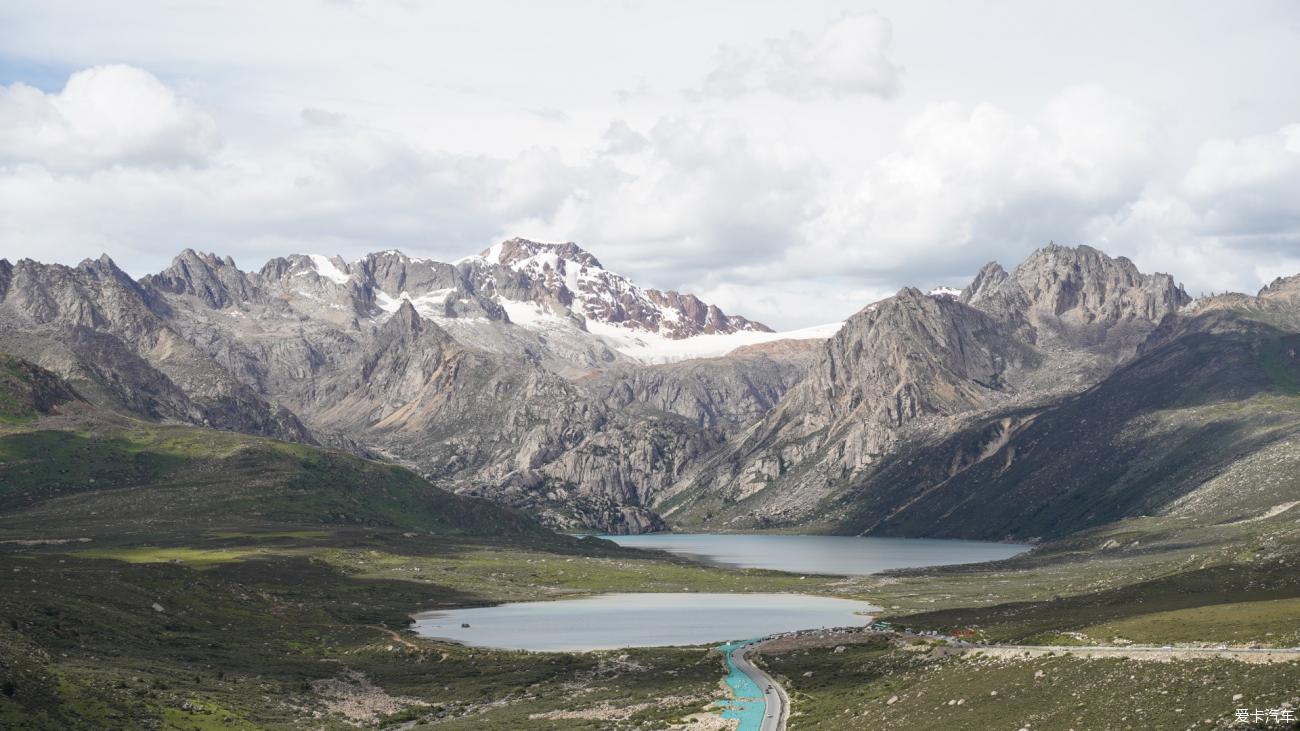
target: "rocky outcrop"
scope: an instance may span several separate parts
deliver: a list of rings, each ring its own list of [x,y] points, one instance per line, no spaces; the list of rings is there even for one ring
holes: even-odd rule
[[[1262,300],[1294,305],[1300,305],[1300,274],[1287,277],[1278,277],[1259,291],[1257,297]]]
[[[1007,323],[1027,323],[1026,337],[1041,346],[1083,349],[1103,354],[1116,362],[1132,355],[1137,345],[1164,316],[1177,312],[1193,301],[1169,274],[1142,274],[1127,257],[1112,258],[1089,246],[1068,247],[1052,244],[1036,251],[1009,275],[996,262],[985,266],[961,296],[962,302],[982,310]]]
[[[54,373],[0,351],[0,420],[27,418],[42,414],[49,414],[61,405],[77,400],[79,396],[62,380]]]
[[[196,252],[191,249],[187,249],[174,259],[170,267],[159,274],[146,276],[140,283],[145,287],[175,294],[190,294],[210,308],[219,309],[236,304],[261,300],[265,297],[259,290],[255,276],[242,272],[231,257],[220,258],[213,254]]]
[[[905,535],[1002,540],[1048,540],[1133,516],[1196,515],[1197,520],[1221,525],[1295,497],[1295,484],[1278,456],[1292,454],[1300,431],[1300,411],[1276,406],[1278,397],[1294,399],[1300,379],[1300,320],[1283,327],[1268,310],[1213,308],[1199,314],[1165,318],[1184,321],[1154,336],[1135,357],[1090,389],[1026,408],[1013,407],[950,430],[926,435],[889,456],[879,468],[827,502],[823,513],[836,516],[836,530],[854,534]]]
[[[685,417],[699,426],[728,436],[749,427],[772,409],[792,386],[802,379],[813,361],[815,341],[787,341],[801,344],[784,349],[778,348],[746,349],[721,358],[698,359],[653,366],[616,366],[583,381],[605,405],[619,410],[639,406]]]
[[[708,495],[703,504],[737,505],[762,491],[771,504],[764,510],[789,517],[809,511],[837,486],[869,470],[892,447],[904,429],[917,423],[988,406],[1011,392],[1025,370],[1038,365],[1038,352],[1015,337],[1015,328],[952,298],[925,295],[910,287],[896,295],[868,306],[850,319],[824,346],[806,375],[763,420],[734,439],[727,449],[704,464],[679,490],[687,502]]]

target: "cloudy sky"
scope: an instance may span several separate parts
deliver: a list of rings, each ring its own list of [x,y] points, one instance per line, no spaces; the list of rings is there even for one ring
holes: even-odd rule
[[[781,328],[839,319],[903,285],[961,287],[986,260],[1012,265],[1044,243],[1089,244],[1181,278],[1191,293],[1255,289],[1274,277],[1300,270],[1300,4],[1287,0],[1227,2],[758,2],[600,0],[561,2],[417,2],[413,0],[90,2],[6,0],[0,7],[0,256],[72,263],[105,251],[134,276],[158,270],[185,246],[232,255],[246,269],[291,252],[358,254],[388,248],[451,260],[509,236],[578,241],[611,268],[650,286],[681,289]]]

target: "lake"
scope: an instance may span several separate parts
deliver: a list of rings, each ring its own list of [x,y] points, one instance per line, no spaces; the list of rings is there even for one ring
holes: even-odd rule
[[[630,647],[693,645],[754,638],[787,631],[827,627],[866,625],[871,619],[864,613],[875,608],[864,602],[798,594],[644,593],[620,593],[568,600],[512,603],[497,606],[426,612],[415,615],[415,630],[421,635],[485,647],[539,651],[576,651]]]
[[[803,574],[865,575],[889,569],[972,563],[1004,559],[1029,550],[1029,545],[953,540],[808,535],[750,534],[692,534],[658,533],[629,536],[600,536],[628,547],[662,550],[691,557],[710,564],[733,567],[772,569]]]
[[[544,651],[575,651],[640,646],[692,645],[755,638],[786,631],[867,624],[868,603],[797,594],[625,593],[558,601],[524,602],[487,607],[428,612],[417,615],[415,628],[421,635],[487,647]],[[1004,559],[1027,550],[1030,546],[966,541],[828,536],[719,534],[652,534],[605,537],[625,546],[669,551],[718,565],[781,570],[801,574],[865,575],[888,569],[964,563]]]

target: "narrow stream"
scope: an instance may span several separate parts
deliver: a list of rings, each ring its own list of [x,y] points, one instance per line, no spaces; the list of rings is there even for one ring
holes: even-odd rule
[[[713,705],[723,708],[722,717],[726,719],[736,719],[740,722],[737,731],[759,731],[766,709],[763,691],[751,678],[736,667],[732,659],[731,652],[738,648],[757,641],[751,639],[726,643],[717,648],[723,652],[728,671],[725,682],[732,689],[733,699],[717,702]]]

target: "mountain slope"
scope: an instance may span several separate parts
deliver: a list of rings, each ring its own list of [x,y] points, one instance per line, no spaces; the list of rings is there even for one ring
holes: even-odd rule
[[[163,423],[180,422],[335,446],[360,454],[384,454],[448,486],[526,509],[556,525],[632,532],[663,526],[647,505],[728,433],[765,410],[798,376],[790,358],[747,358],[712,382],[704,369],[680,369],[651,388],[623,387],[639,379],[638,361],[617,350],[630,342],[683,343],[739,336],[776,337],[760,324],[725,314],[689,295],[646,289],[604,269],[596,258],[572,244],[552,245],[513,239],[455,264],[380,251],[352,262],[312,254],[271,259],[260,271],[242,271],[231,258],[185,250],[164,270],[134,283],[107,258],[70,268],[25,261],[0,265],[0,345],[60,372],[97,405]],[[669,388],[697,394],[696,400],[657,398]],[[598,324],[618,338],[589,331]]]
[[[183,535],[247,525],[293,525],[376,526],[458,535],[516,535],[548,540],[549,532],[519,513],[483,501],[457,496],[436,488],[408,470],[302,444],[181,425],[156,425],[105,412],[82,400],[54,374],[6,355],[1,357],[0,403],[35,403],[26,421],[0,420],[0,511],[5,517],[5,532],[74,536],[132,533]]]
[[[942,440],[924,442],[899,454],[865,482],[837,497],[825,510],[838,515],[837,530],[856,533],[999,539],[1057,538],[1133,516],[1171,514],[1208,524],[1244,518],[1300,498],[1300,482],[1275,480],[1300,441],[1300,330],[1287,331],[1231,313],[1216,312],[1195,319],[1186,333],[1154,345],[1093,388],[1045,408],[1008,411]],[[1258,463],[1273,463],[1262,475]]]
[[[838,520],[819,507],[823,500],[865,484],[889,457],[924,435],[947,435],[981,414],[1016,405],[1043,403],[1087,388],[1129,357],[1163,318],[1186,306],[1190,301],[1168,275],[1143,275],[1126,258],[1113,259],[1089,247],[1070,248],[1051,245],[1034,253],[1010,274],[995,263],[986,265],[958,299],[946,294],[924,295],[911,287],[862,310],[825,344],[806,377],[768,415],[707,460],[675,488],[665,505],[670,519],[686,524],[725,527]]]
[[[638,531],[663,526],[647,506],[725,436],[764,412],[799,376],[801,355],[778,354],[717,361],[719,368],[669,367],[650,380],[638,362],[615,349],[624,341],[587,330],[598,323],[608,331],[680,343],[745,335],[778,337],[744,318],[731,318],[689,296],[643,289],[601,268],[596,258],[573,245],[547,245],[515,239],[453,265],[386,251],[351,262],[314,255],[274,259],[256,273],[242,272],[230,260],[186,250],[163,272],[141,280],[141,287],[178,333],[254,391],[288,406],[308,423],[317,439],[383,453],[452,488],[524,508],[558,526]]]
[[[271,403],[236,378],[170,326],[165,318],[167,309],[105,256],[73,268],[24,260],[1,269],[5,282],[0,292],[0,347],[43,365],[70,379],[101,405],[147,417],[181,421],[223,429],[309,442],[312,437],[292,413]]]

